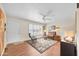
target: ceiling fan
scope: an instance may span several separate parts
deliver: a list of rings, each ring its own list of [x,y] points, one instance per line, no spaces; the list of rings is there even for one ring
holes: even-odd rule
[[[44,14],[45,13],[40,13],[41,17],[42,15],[42,21],[43,19],[46,23],[47,20],[52,20],[52,17],[55,15],[51,15],[52,13],[51,9],[50,11],[48,11]]]
[[[43,19],[45,23],[46,21],[49,20],[51,21],[54,15],[52,15],[52,11],[50,9],[46,14],[42,13],[39,14],[42,16],[42,21]],[[55,25],[53,25],[51,26],[53,30],[59,29],[61,28]]]

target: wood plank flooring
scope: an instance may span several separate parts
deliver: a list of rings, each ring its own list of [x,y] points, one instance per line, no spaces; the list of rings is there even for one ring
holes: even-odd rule
[[[3,56],[60,56],[60,42],[56,43],[55,45],[51,47],[41,54],[42,53],[40,53],[34,48],[26,42],[21,43],[16,45],[13,44],[10,44],[7,46],[7,50],[5,51]]]

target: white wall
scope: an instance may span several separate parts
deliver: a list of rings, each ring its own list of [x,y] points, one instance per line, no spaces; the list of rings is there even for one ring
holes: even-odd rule
[[[68,19],[65,19],[64,22],[62,23],[62,20],[61,21],[53,20],[52,22],[48,23],[48,26],[51,26],[51,25],[56,25],[57,27],[61,27],[58,30],[56,30],[57,31],[57,34],[60,35],[63,42],[63,39],[65,37],[65,32],[71,31],[75,33],[75,14],[73,14],[74,16],[73,16],[73,19],[70,20],[69,22],[67,21]],[[70,24],[68,24],[70,22]],[[74,12],[75,13],[75,12]],[[65,23],[66,22],[66,23]],[[68,22],[68,23],[67,22]],[[64,23],[64,24],[63,24]]]
[[[33,22],[21,19],[13,17],[7,17],[7,44],[10,43],[21,41],[29,40],[30,39],[28,35],[28,30],[29,26],[28,28],[29,23],[34,23],[36,22]],[[38,23],[36,23],[36,24],[37,24]]]

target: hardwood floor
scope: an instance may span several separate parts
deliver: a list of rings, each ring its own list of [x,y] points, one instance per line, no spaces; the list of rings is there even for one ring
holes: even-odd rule
[[[25,42],[19,44],[13,45],[15,44],[10,44],[7,46],[7,50],[5,51],[3,56],[60,56],[60,42],[57,43],[53,46],[48,49],[44,52],[42,54],[37,51],[37,50],[27,43]]]

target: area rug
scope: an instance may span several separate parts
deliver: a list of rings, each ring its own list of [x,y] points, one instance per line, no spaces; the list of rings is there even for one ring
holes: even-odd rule
[[[29,40],[27,42],[38,51],[41,53],[42,53],[48,49],[53,45],[59,41],[51,40],[53,39],[48,39],[40,38],[42,39],[33,40],[35,41]]]

